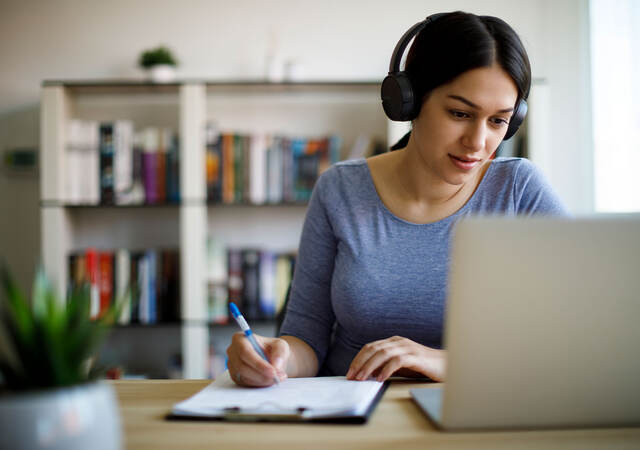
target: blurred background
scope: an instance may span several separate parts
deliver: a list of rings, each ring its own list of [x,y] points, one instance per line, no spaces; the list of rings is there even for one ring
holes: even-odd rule
[[[382,115],[377,85],[386,75],[392,50],[407,28],[435,12],[460,10],[503,18],[519,33],[528,51],[534,76],[530,116],[513,153],[527,156],[539,165],[570,210],[576,214],[640,211],[640,181],[635,172],[640,163],[640,94],[635,80],[640,79],[640,38],[632,31],[640,26],[640,2],[632,0],[477,0],[319,1],[117,0],[0,0],[0,254],[10,265],[21,286],[29,286],[37,263],[49,252],[49,264],[59,284],[71,283],[80,258],[112,259],[112,290],[116,290],[117,250],[126,250],[128,261],[150,257],[155,267],[167,267],[174,275],[158,275],[166,296],[174,296],[154,321],[137,309],[114,333],[104,353],[124,373],[143,376],[212,376],[224,366],[223,350],[233,329],[216,323],[227,320],[220,316],[220,289],[246,289],[253,260],[266,258],[283,273],[292,264],[305,210],[305,198],[275,193],[275,200],[246,186],[244,196],[216,202],[208,184],[216,151],[221,154],[225,137],[276,135],[289,145],[336,145],[339,159],[369,154],[386,146],[404,132],[402,125],[389,124]],[[77,207],[42,184],[43,173],[63,175],[59,168],[41,167],[43,150],[55,147],[48,139],[65,128],[70,119],[102,124],[119,120],[130,121],[141,140],[159,141],[163,131],[172,129],[176,148],[180,148],[182,199],[171,206],[145,207]],[[176,84],[158,90],[145,84],[148,76],[137,64],[141,52],[162,45],[167,46],[178,60]],[[64,100],[53,100],[52,107],[68,107],[71,112],[62,116],[43,107],[45,86],[62,89]],[[196,129],[203,133],[202,142],[191,143],[185,117],[198,117],[200,94],[205,116]],[[281,298],[263,312],[264,333],[275,333],[273,317]],[[202,155],[183,159],[192,146],[202,146]],[[205,194],[206,203],[189,210],[187,200],[199,200]],[[196,82],[196,91],[183,91],[181,82]],[[299,83],[299,88],[272,89],[285,83]],[[240,275],[230,266],[236,253]],[[279,298],[283,287],[269,286]],[[44,127],[43,118],[57,124]],[[179,254],[179,263],[166,254]],[[185,270],[185,257],[194,264]],[[125,357],[139,364],[124,364]]]

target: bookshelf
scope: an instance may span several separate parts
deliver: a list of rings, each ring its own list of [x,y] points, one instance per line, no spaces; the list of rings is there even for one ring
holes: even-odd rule
[[[267,204],[211,204],[207,201],[205,175],[205,126],[213,120],[221,130],[313,136],[335,134],[342,138],[341,158],[345,158],[361,133],[392,144],[406,132],[408,124],[388,121],[383,115],[379,97],[379,81],[268,83],[257,81],[227,81],[187,80],[177,83],[161,84],[124,80],[75,81],[47,81],[43,83],[41,102],[41,221],[42,259],[45,268],[63,299],[69,275],[67,257],[71,251],[88,247],[119,248],[173,247],[180,250],[180,318],[176,321],[149,326],[117,326],[115,341],[135,341],[136,352],[154,353],[155,363],[161,360],[155,344],[181,356],[183,378],[202,378],[208,376],[210,348],[218,338],[220,349],[236,329],[231,326],[214,326],[208,321],[207,300],[206,247],[207,235],[214,234],[232,247],[265,247],[274,251],[289,251],[297,248],[307,203]],[[67,121],[74,118],[97,121],[132,120],[136,127],[155,126],[172,128],[180,134],[180,202],[176,204],[138,205],[78,205],[69,203],[65,189]],[[529,104],[529,114],[521,132],[528,156],[546,172],[550,172],[548,121],[549,87],[545,80],[534,79]],[[265,334],[273,333],[271,323],[253,323]],[[133,336],[121,337],[120,330],[132,330]]]
[[[43,83],[41,102],[41,223],[43,264],[62,299],[66,290],[69,271],[67,258],[71,252],[90,247],[111,249],[169,247],[180,249],[180,318],[176,321],[148,326],[116,326],[114,341],[123,341],[119,331],[132,332],[137,348],[142,335],[149,337],[149,348],[155,342],[181,354],[183,378],[204,378],[209,372],[209,348],[218,333],[225,340],[236,330],[229,326],[213,326],[208,320],[206,274],[206,241],[209,234],[216,234],[230,247],[263,247],[275,251],[291,251],[297,248],[307,203],[264,205],[238,204],[224,205],[207,203],[205,175],[205,124],[212,121],[222,130],[247,133],[255,132],[313,136],[335,134],[342,138],[342,157],[346,157],[358,134],[366,133],[386,141],[389,127],[380,107],[378,81],[338,82],[268,83],[257,81],[218,81],[194,80],[168,84],[160,84],[123,80],[47,81]],[[166,127],[177,131],[180,137],[180,202],[176,204],[136,205],[80,205],[70,203],[65,185],[67,136],[67,124],[70,119],[102,121],[131,120],[138,127]],[[272,327],[269,322],[255,324],[268,333]]]

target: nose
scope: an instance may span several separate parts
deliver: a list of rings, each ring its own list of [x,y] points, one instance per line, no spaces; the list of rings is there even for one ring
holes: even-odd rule
[[[483,150],[486,147],[487,133],[486,125],[481,121],[469,123],[464,132],[462,139],[462,144],[470,151],[475,152]]]

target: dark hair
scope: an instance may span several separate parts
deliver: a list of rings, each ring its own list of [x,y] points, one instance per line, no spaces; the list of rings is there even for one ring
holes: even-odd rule
[[[517,34],[506,22],[494,16],[478,16],[474,14],[457,11],[438,17],[417,34],[408,53],[404,70],[410,78],[416,98],[420,99],[420,106],[424,103],[431,91],[439,86],[447,83],[463,73],[476,68],[491,66],[494,62],[500,65],[510,76],[516,85],[518,93],[517,101],[528,98],[531,81],[531,68],[525,48]],[[409,132],[392,149],[404,148],[409,140]]]

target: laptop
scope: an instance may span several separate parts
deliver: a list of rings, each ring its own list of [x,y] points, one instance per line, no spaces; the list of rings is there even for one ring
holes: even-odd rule
[[[443,387],[411,389],[411,396],[438,428],[447,430],[512,429],[631,426],[640,424],[640,216],[616,217],[611,218],[565,219],[537,218],[475,218],[460,222],[454,231],[444,341],[448,353],[446,382]]]

